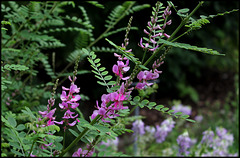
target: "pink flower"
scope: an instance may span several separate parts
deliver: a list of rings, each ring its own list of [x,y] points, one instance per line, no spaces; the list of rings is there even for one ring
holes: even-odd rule
[[[127,58],[126,63],[125,65],[123,61],[117,61],[117,65],[115,64],[113,65],[112,70],[116,75],[120,77],[120,79],[125,80],[126,80],[130,77],[127,77],[123,78],[123,73],[125,73],[131,68],[128,66],[129,62],[129,58],[128,60]]]

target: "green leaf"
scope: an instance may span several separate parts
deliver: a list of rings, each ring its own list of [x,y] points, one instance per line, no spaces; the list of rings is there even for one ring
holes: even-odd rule
[[[139,102],[140,101],[140,97],[139,96],[135,96],[133,99],[134,102]]]
[[[8,119],[9,124],[14,127],[16,127],[17,123],[15,119],[15,118],[9,116]]]
[[[103,76],[104,76],[108,74],[108,71],[105,71],[101,73]]]
[[[106,84],[110,85],[115,85],[116,83],[116,81],[111,81]]]
[[[94,63],[96,63],[100,62],[100,59],[98,58],[94,60]]]
[[[71,129],[68,130],[76,137],[78,137],[79,134],[75,131]]]
[[[151,109],[157,104],[154,102],[150,102],[147,107],[150,109]]]
[[[25,126],[23,124],[19,124],[16,129],[16,130],[20,131],[25,129]]]
[[[197,121],[190,119],[185,119],[190,122],[195,123]]]
[[[181,115],[180,118],[185,119],[191,116],[187,115]]]
[[[11,149],[11,152],[19,156],[25,156],[23,154],[13,149]]]
[[[181,112],[178,112],[174,113],[174,115],[181,115],[183,113]]]
[[[150,70],[148,68],[143,65],[139,65],[140,68],[147,70]]]
[[[107,68],[103,67],[102,67],[98,70],[101,71],[103,71]]]
[[[191,50],[200,52],[213,55],[220,55],[225,56],[225,54],[221,54],[215,50],[210,49],[206,48],[201,48],[196,46],[188,45],[190,44],[180,43],[175,42],[173,43],[166,40],[160,39],[159,38],[159,42],[162,43],[163,43],[170,46],[181,48]]]
[[[112,76],[110,75],[106,76],[105,75],[104,80],[111,80],[112,78]]]
[[[169,108],[168,109],[167,107],[160,110],[163,112],[164,112],[168,110]]]
[[[158,105],[154,108],[159,111],[160,111],[160,109],[164,107],[163,105]]]

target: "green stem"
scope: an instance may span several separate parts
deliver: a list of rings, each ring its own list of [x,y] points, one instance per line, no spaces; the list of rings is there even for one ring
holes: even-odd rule
[[[35,140],[34,140],[29,153],[28,157],[30,157],[31,151],[32,153],[33,147],[34,145],[37,140],[36,138]]]
[[[177,28],[171,35],[167,40],[168,41],[170,41],[183,26],[187,23],[189,19],[199,8],[204,2],[205,1],[201,1],[191,13],[183,20]],[[143,65],[146,66],[154,57],[165,45],[166,47],[166,44],[162,44],[161,47],[156,50],[152,55]]]

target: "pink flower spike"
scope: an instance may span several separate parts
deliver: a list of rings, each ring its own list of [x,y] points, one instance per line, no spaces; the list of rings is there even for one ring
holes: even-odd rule
[[[80,122],[78,118],[76,119],[78,123],[79,122]]]

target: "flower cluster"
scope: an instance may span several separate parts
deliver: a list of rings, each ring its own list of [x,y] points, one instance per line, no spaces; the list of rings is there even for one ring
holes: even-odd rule
[[[162,15],[163,19],[164,19],[164,23],[162,27],[161,28],[159,24],[157,24],[159,16],[158,15],[158,14],[160,10],[160,4],[159,1],[156,5],[156,8],[154,8],[153,15],[152,17],[151,15],[151,21],[148,21],[148,27],[149,31],[148,32],[145,28],[144,31],[144,33],[148,35],[149,37],[148,43],[143,44],[143,40],[141,37],[139,46],[144,49],[146,49],[150,51],[154,51],[160,46],[156,45],[157,43],[155,39],[156,37],[160,37],[161,38],[165,36],[167,38],[171,37],[168,34],[164,33],[163,34],[165,27],[166,29],[166,25],[171,25],[172,21],[171,20],[167,21],[168,16],[172,15],[171,14],[170,6],[167,6],[167,7]]]
[[[183,134],[178,136],[177,141],[178,144],[180,148],[179,149],[179,155],[187,155],[185,156],[189,155],[190,151],[189,153],[189,148],[196,143],[196,141],[191,139],[188,134],[188,132],[184,132]]]
[[[216,127],[216,135],[213,134],[215,133],[211,130],[208,130],[203,132],[203,137],[201,142],[202,144],[200,145],[205,145],[211,149],[213,149],[208,152],[209,153],[205,153],[201,156],[237,156],[237,153],[233,154],[228,153],[228,147],[232,145],[234,140],[234,139],[233,135],[228,132],[227,129],[226,129],[222,127]]]
[[[92,147],[87,144],[87,149],[89,150],[82,150],[82,148],[80,148],[75,152],[73,153],[72,157],[91,157],[93,155],[94,149],[95,148],[90,148]]]
[[[169,118],[165,120],[161,123],[161,126],[157,125],[156,126],[156,133],[154,135],[155,139],[156,137],[156,142],[158,143],[162,143],[170,132],[171,132],[175,125],[175,120],[174,122],[172,118]]]
[[[187,115],[191,115],[192,109],[190,106],[185,106],[181,104],[176,104],[178,105],[174,105],[172,108],[173,111],[174,109],[174,113],[178,112],[182,112],[182,113]]]
[[[62,103],[59,104],[59,107],[64,110],[66,110],[63,117],[62,116],[63,120],[60,122],[65,123],[64,131],[65,129],[66,131],[67,126],[73,126],[75,125],[77,121],[75,120],[71,123],[69,123],[69,119],[75,119],[78,115],[77,113],[74,117],[75,112],[72,112],[69,108],[74,109],[79,106],[79,103],[76,102],[81,99],[80,95],[73,95],[74,93],[78,93],[80,92],[80,88],[76,87],[78,86],[74,84],[76,77],[72,80],[70,76],[69,75],[69,80],[72,82],[70,88],[67,88],[63,86],[62,87],[63,90],[61,96],[60,96]],[[68,91],[68,95],[67,93],[66,91]]]
[[[144,122],[141,120],[137,120],[133,122],[132,127],[133,132],[134,130],[134,135],[139,135],[140,136],[145,134],[144,127]]]
[[[116,114],[117,111],[122,109],[126,109],[128,108],[127,106],[123,106],[123,101],[127,100],[129,98],[130,92],[126,92],[124,91],[125,89],[124,84],[123,82],[119,90],[118,91],[107,94],[103,94],[101,98],[102,104],[101,102],[101,106],[98,106],[98,102],[96,103],[97,105],[97,109],[99,110],[94,110],[93,114],[91,115],[91,119],[94,119],[97,115],[101,115],[101,120],[104,122],[111,122],[109,121],[104,119],[109,118],[111,119],[116,117],[120,115]]]
[[[121,78],[119,79],[126,80],[130,77],[124,77],[123,79],[123,74],[127,72],[130,68],[128,65],[129,63],[129,59],[128,59],[125,57],[122,58],[121,55],[119,55],[116,53],[113,54],[115,55],[113,56],[118,57],[119,61],[117,61],[117,66],[115,63],[113,66],[112,70],[115,74],[117,76]],[[126,60],[126,64],[124,64],[123,60]]]
[[[156,68],[153,73],[152,70],[148,71],[147,70],[143,71],[140,71],[138,75],[137,76],[138,80],[139,78],[139,82],[137,84],[135,88],[138,89],[144,89],[146,85],[147,86],[153,85],[153,83],[149,83],[146,81],[153,80],[154,80],[158,78],[159,77],[159,73],[162,73],[162,71],[158,71]]]

